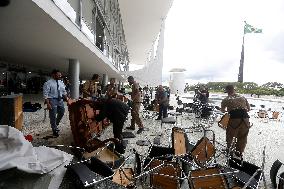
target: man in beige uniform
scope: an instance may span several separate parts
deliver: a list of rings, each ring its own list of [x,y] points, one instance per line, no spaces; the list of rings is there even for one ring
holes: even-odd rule
[[[131,118],[132,116],[131,122],[131,126],[126,128],[128,129],[135,130],[135,123],[137,124],[139,128],[137,132],[137,134],[140,134],[144,129],[142,122],[139,116],[139,112],[142,100],[141,97],[141,93],[139,89],[139,84],[134,80],[133,76],[129,76],[128,79],[129,84],[132,85],[132,89],[131,96],[132,101]]]
[[[110,81],[110,85],[109,83],[106,87],[106,94],[107,98],[116,98],[118,91],[117,87],[115,83],[115,78],[111,78]]]
[[[99,97],[100,93],[101,87],[99,83],[100,77],[98,74],[95,74],[93,75],[91,80],[88,80],[84,83],[83,88],[83,97],[86,98],[90,97],[95,100],[95,99]]]
[[[236,146],[236,150],[241,154],[235,154],[241,156],[244,151],[247,142],[247,138],[249,131],[250,124],[249,123],[249,116],[247,112],[250,111],[250,106],[246,98],[235,93],[235,90],[233,85],[230,85],[226,86],[226,91],[229,95],[224,99],[222,100],[221,107],[221,112],[225,112],[226,107],[230,117],[226,131],[226,140],[228,149],[231,145],[234,137],[237,139]]]

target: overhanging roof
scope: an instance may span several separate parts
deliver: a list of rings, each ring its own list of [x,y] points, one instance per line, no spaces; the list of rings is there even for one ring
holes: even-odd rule
[[[163,19],[165,19],[170,8],[173,0],[119,0],[120,11],[121,13],[124,30],[131,65],[132,64],[145,64],[149,52],[160,30]]]
[[[87,38],[72,21],[68,19],[60,9],[50,0],[11,0],[9,6],[5,7],[0,7],[0,60],[2,60],[22,65],[26,65],[45,70],[50,70],[54,68],[58,68],[65,72],[68,70],[68,59],[72,58],[80,60],[80,75],[83,79],[89,78],[94,73],[102,74],[107,73],[111,77],[122,79],[120,74],[107,59]]]

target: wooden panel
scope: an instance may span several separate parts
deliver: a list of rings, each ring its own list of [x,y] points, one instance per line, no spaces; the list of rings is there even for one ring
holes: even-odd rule
[[[228,113],[227,113],[223,115],[221,119],[218,123],[218,126],[226,130],[228,124],[229,118],[230,118]]]
[[[192,187],[190,188],[197,189],[219,189],[227,188],[227,186],[223,176],[215,175],[217,176],[211,176],[214,174],[218,174],[220,173],[219,169],[215,168],[208,168],[210,169],[202,170],[197,170],[191,171],[191,175],[189,179]],[[191,178],[194,177],[198,177],[200,176],[204,176],[206,177],[198,178]]]
[[[175,130],[174,132],[173,130],[174,134],[173,138],[174,140],[174,145],[175,155],[181,155],[186,154],[186,150],[185,139],[184,133],[180,131]]]
[[[9,96],[4,96],[0,97],[0,124],[7,125],[14,127],[20,130],[22,130],[23,117],[22,102],[22,95],[7,95]]]
[[[21,113],[15,121],[15,128],[21,131],[22,130],[23,120],[23,112],[22,115]]]
[[[15,103],[14,107],[15,115],[15,120],[19,119],[17,118],[21,116],[23,112],[23,108],[22,104],[23,104],[22,100],[22,96],[18,96],[14,98],[14,105]]]
[[[172,189],[176,189],[180,188],[179,183],[179,182],[176,178],[168,177],[171,176],[175,177],[179,176],[180,172],[180,170],[176,167],[174,163],[169,163],[169,165],[163,167],[156,173],[160,174],[164,174],[162,175],[153,174],[151,177],[151,183],[154,188],[159,188]],[[151,169],[152,168],[156,167],[162,163],[160,160],[153,160],[150,165]],[[164,175],[170,175],[168,176],[162,176]]]
[[[197,164],[201,165],[200,166],[208,161],[213,157],[215,153],[215,149],[214,145],[210,142],[208,138],[204,137],[201,139],[200,139],[192,151],[192,154]]]
[[[133,177],[133,172],[132,168],[125,168],[123,169],[124,173],[123,172],[119,170],[118,169],[113,177],[113,180],[112,181],[116,183],[125,187],[127,187],[130,183],[131,181],[126,178],[124,174],[125,173],[126,174],[128,178],[132,179]]]

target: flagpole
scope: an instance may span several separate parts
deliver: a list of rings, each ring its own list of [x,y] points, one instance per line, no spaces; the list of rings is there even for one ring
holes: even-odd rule
[[[244,46],[245,30],[245,25],[244,26],[243,36],[242,43],[242,49],[240,62],[239,71],[238,78],[238,82],[243,83],[243,77],[244,61]],[[245,24],[247,24],[246,23],[244,20]]]

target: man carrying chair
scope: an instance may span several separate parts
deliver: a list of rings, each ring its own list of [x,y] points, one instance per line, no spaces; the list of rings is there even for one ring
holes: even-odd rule
[[[235,90],[233,85],[227,85],[225,89],[228,94],[226,98],[222,100],[221,107],[221,112],[225,112],[226,108],[230,116],[228,123],[228,125],[226,131],[226,137],[227,147],[230,148],[234,137],[235,138],[237,139],[236,146],[236,155],[242,158],[242,153],[244,152],[246,145],[247,141],[247,137],[249,132],[250,125],[249,120],[249,116],[247,112],[250,111],[250,106],[246,98],[235,93]]]

